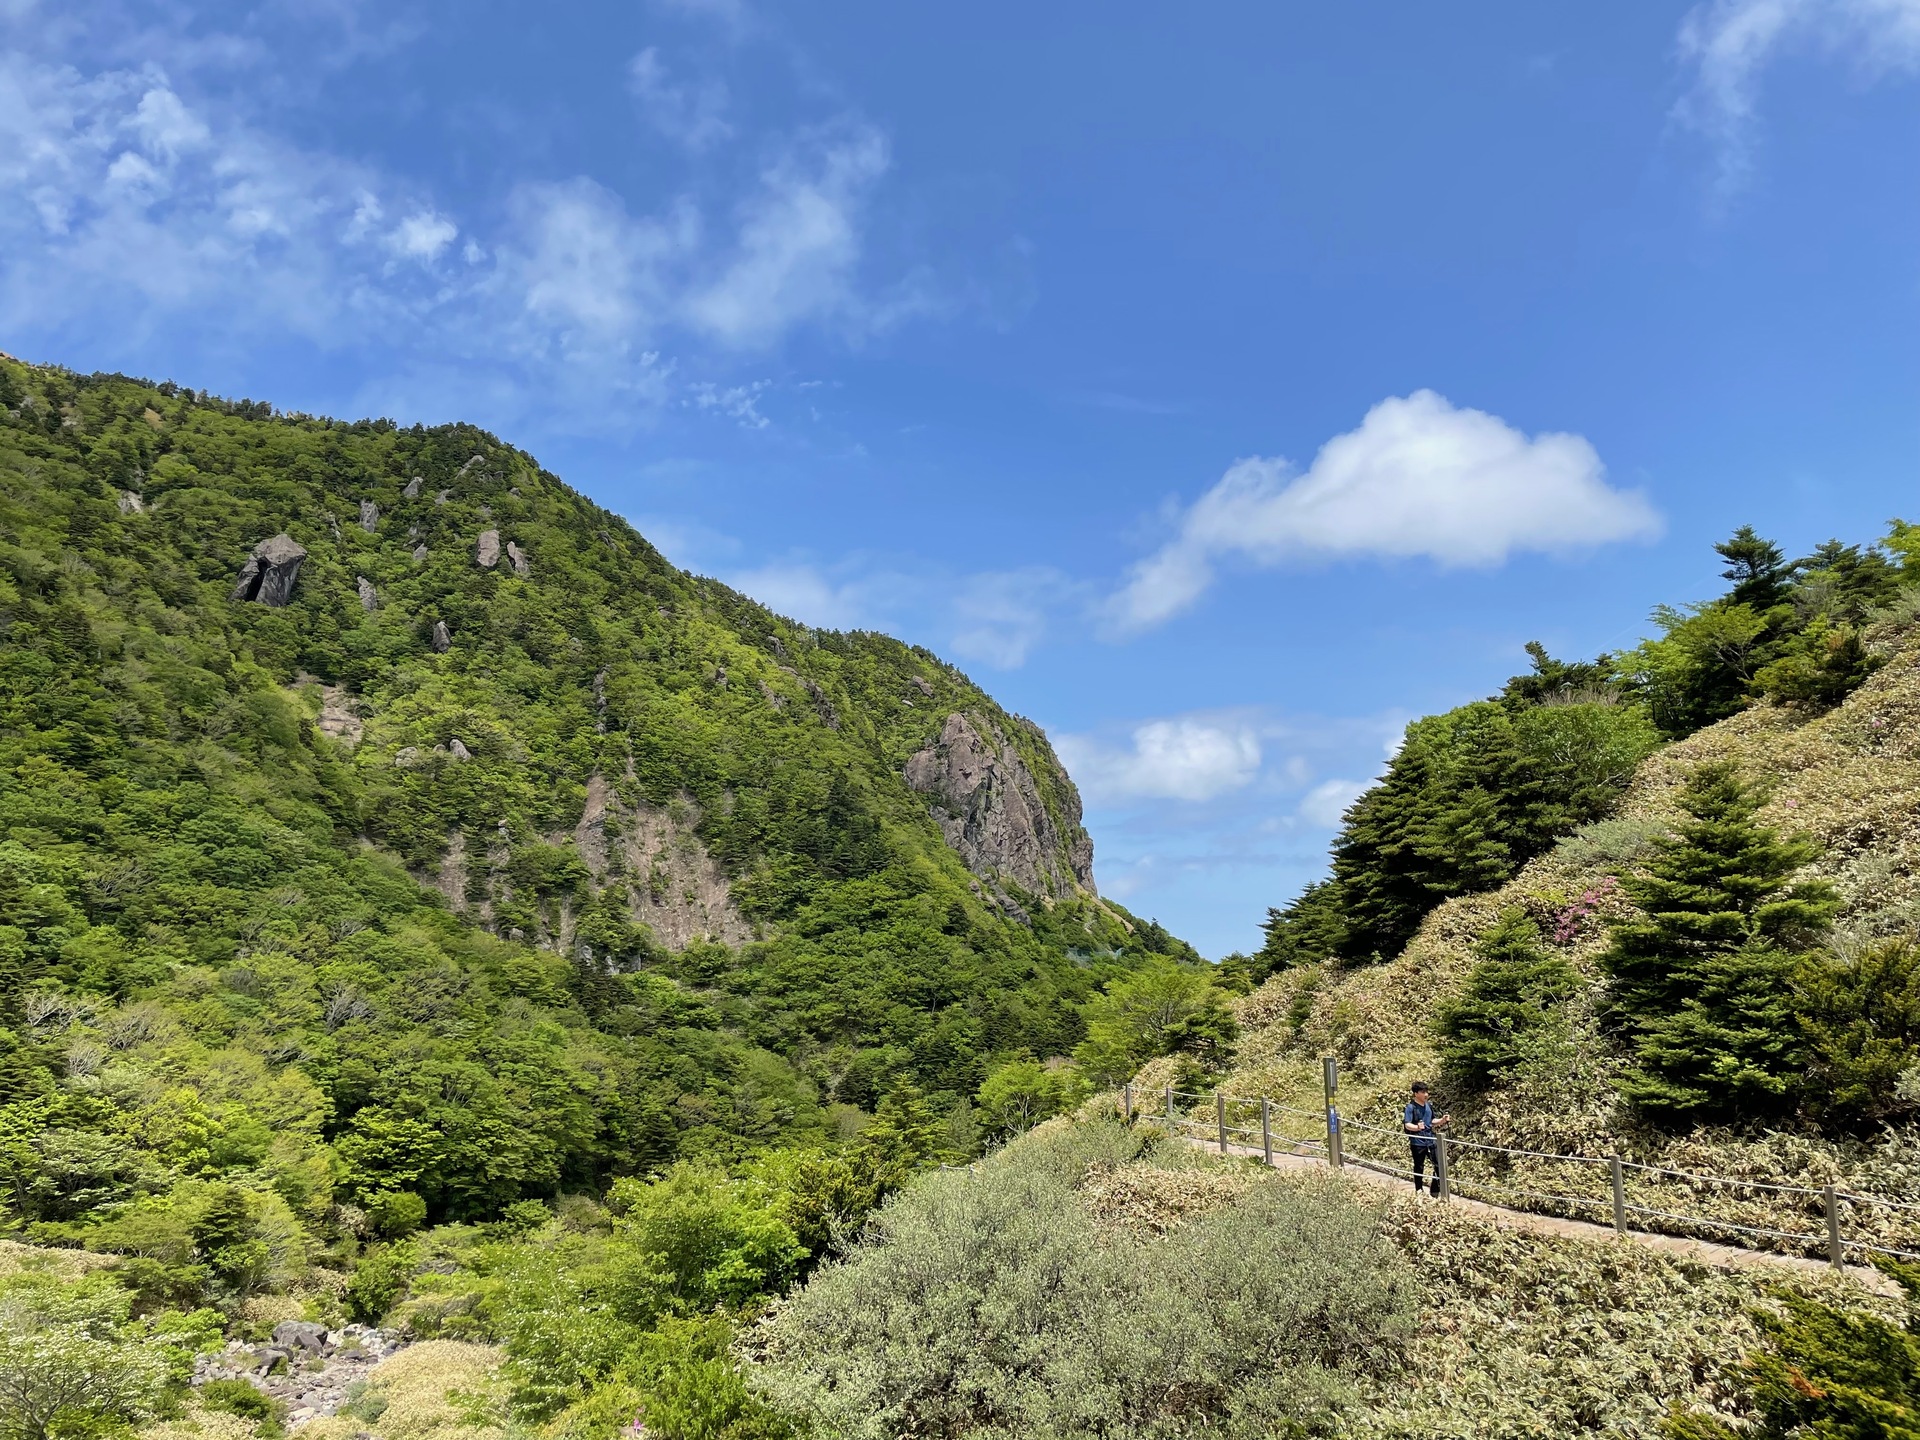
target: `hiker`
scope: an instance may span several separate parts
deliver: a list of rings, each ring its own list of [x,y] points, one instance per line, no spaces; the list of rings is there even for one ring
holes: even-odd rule
[[[1403,1113],[1403,1129],[1408,1133],[1412,1155],[1413,1181],[1416,1192],[1428,1189],[1422,1174],[1430,1162],[1435,1167],[1431,1193],[1438,1195],[1437,1130],[1448,1123],[1450,1116],[1434,1114],[1428,1084],[1417,1080],[1412,1086],[1411,1099]]]

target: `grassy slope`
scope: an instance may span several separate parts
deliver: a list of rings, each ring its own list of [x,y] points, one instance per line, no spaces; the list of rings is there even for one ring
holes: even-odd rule
[[[1409,1082],[1439,1073],[1431,1023],[1436,1006],[1454,994],[1473,962],[1472,946],[1506,908],[1521,906],[1544,920],[1604,881],[1641,836],[1676,816],[1673,796],[1686,774],[1704,761],[1729,760],[1773,789],[1760,820],[1785,833],[1810,835],[1823,852],[1807,871],[1833,881],[1846,901],[1837,929],[1840,941],[1912,927],[1920,903],[1920,629],[1886,624],[1871,639],[1890,661],[1839,707],[1818,717],[1765,703],[1663,749],[1643,764],[1617,815],[1538,858],[1499,891],[1447,901],[1432,912],[1403,953],[1385,965],[1324,973],[1317,968],[1282,973],[1237,1005],[1244,1032],[1235,1069],[1221,1083],[1230,1094],[1265,1095],[1313,1110],[1321,1105],[1321,1056],[1340,1057],[1344,1114],[1394,1127]],[[1454,1105],[1456,1134],[1559,1153],[1622,1154],[1688,1169],[1815,1186],[1834,1180],[1855,1189],[1911,1199],[1920,1195],[1920,1135],[1892,1132],[1869,1142],[1837,1142],[1799,1133],[1753,1138],[1705,1131],[1669,1140],[1637,1129],[1611,1094],[1614,1061],[1593,1025],[1597,956],[1606,944],[1605,921],[1614,900],[1594,912],[1565,951],[1592,983],[1568,1008],[1572,1041],[1544,1072],[1473,1111]],[[1795,1206],[1750,1194],[1734,1204],[1710,1192],[1692,1201],[1748,1223],[1813,1228]],[[1883,1237],[1909,1247],[1920,1238],[1912,1223],[1881,1212],[1867,1221]],[[1566,1166],[1517,1174],[1523,1183],[1565,1188]],[[1142,1074],[1142,1085],[1163,1084],[1164,1061]]]

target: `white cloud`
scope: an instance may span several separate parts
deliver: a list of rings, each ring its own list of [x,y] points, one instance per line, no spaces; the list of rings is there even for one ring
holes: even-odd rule
[[[1346,810],[1369,786],[1369,782],[1335,778],[1321,782],[1302,797],[1296,812],[1302,822],[1314,828],[1332,830],[1338,828]]]
[[[664,136],[694,151],[704,150],[729,137],[733,129],[724,118],[729,96],[724,81],[710,77],[686,84],[672,82],[656,48],[650,47],[637,54],[628,66],[629,87],[650,124]]]
[[[843,316],[858,308],[852,284],[861,251],[860,212],[869,189],[889,166],[885,137],[862,126],[835,141],[791,152],[762,172],[758,189],[740,206],[737,243],[717,276],[691,293],[685,308],[690,324],[716,340],[739,347],[763,346],[799,322]]]
[[[1241,459],[1182,516],[1176,538],[1132,569],[1126,584],[1107,604],[1104,618],[1121,634],[1155,626],[1190,607],[1212,583],[1217,558],[1236,555],[1261,565],[1343,556],[1426,557],[1444,566],[1484,567],[1499,564],[1515,551],[1560,551],[1659,534],[1661,520],[1642,494],[1611,488],[1593,446],[1577,434],[1545,433],[1531,438],[1484,411],[1458,408],[1428,389],[1375,404],[1358,428],[1327,441],[1305,474],[1280,459]]]
[[[1115,746],[1087,736],[1063,735],[1054,738],[1057,751],[1090,804],[1107,804],[1137,799],[1209,800],[1249,785],[1258,775],[1262,750],[1255,727],[1243,722],[1195,717],[1176,717],[1145,722],[1134,728],[1126,746]]]
[[[1920,0],[1712,0],[1688,13],[1678,34],[1681,56],[1694,70],[1694,84],[1678,105],[1678,115],[1713,139],[1720,149],[1720,179],[1723,190],[1737,184],[1751,167],[1751,134],[1761,77],[1768,65],[1784,51],[1802,44],[1851,59],[1871,75],[1920,68]]]
[[[405,258],[427,261],[437,260],[458,236],[458,228],[453,222],[429,209],[421,211],[402,221],[389,235],[388,244],[395,253]]]
[[[733,420],[743,429],[754,430],[767,428],[771,421],[758,410],[759,397],[771,384],[765,379],[741,385],[722,387],[709,382],[697,382],[690,387],[686,404],[695,409],[717,413]]]

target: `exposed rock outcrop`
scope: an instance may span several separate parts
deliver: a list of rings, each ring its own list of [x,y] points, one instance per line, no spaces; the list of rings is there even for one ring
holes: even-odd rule
[[[133,490],[121,491],[117,501],[118,512],[124,515],[142,513],[145,509],[142,497]]]
[[[1048,811],[1034,777],[1015,747],[990,719],[975,712],[949,714],[937,740],[908,759],[904,771],[908,786],[932,798],[932,812],[947,841],[974,873],[992,884],[1003,879],[1032,894],[1057,898],[1094,892],[1091,840],[1081,826],[1078,793],[1062,771],[1057,778],[1059,817]]]
[[[372,582],[362,575],[355,578],[359,601],[364,611],[371,613],[378,608],[378,597],[376,588]]]
[[[238,576],[231,597],[237,601],[252,601],[271,606],[284,606],[290,599],[302,565],[308,552],[288,535],[283,532],[257,544]]]
[[[402,491],[403,498],[411,500],[416,498],[420,495],[423,484],[423,477],[413,476]]]
[[[321,688],[322,706],[317,725],[321,732],[352,746],[356,746],[364,735],[364,723],[352,707],[354,699],[344,687],[327,685]]]
[[[522,578],[527,578],[530,574],[530,563],[527,554],[510,540],[505,547],[506,553],[517,575]]]
[[[498,529],[488,529],[479,534],[476,551],[476,562],[483,568],[491,568],[498,562],[501,552],[500,536]]]
[[[424,563],[428,556],[430,549],[423,543],[416,546],[412,553],[412,558],[417,563]]]
[[[437,652],[444,653],[450,650],[452,641],[451,633],[444,620],[436,620],[432,630],[431,641],[432,648]]]
[[[364,531],[371,534],[377,530],[380,512],[377,504],[369,499],[364,499],[359,502],[359,524]]]

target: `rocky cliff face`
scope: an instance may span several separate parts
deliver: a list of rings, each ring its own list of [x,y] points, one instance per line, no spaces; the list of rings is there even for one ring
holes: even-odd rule
[[[991,883],[1006,881],[1032,894],[1054,898],[1094,893],[1091,840],[1081,825],[1080,797],[1063,770],[1054,774],[1055,808],[1045,804],[1033,773],[1012,742],[990,718],[978,712],[955,712],[948,716],[937,740],[910,756],[904,769],[907,785],[932,799],[932,812],[948,842],[975,875]]]

